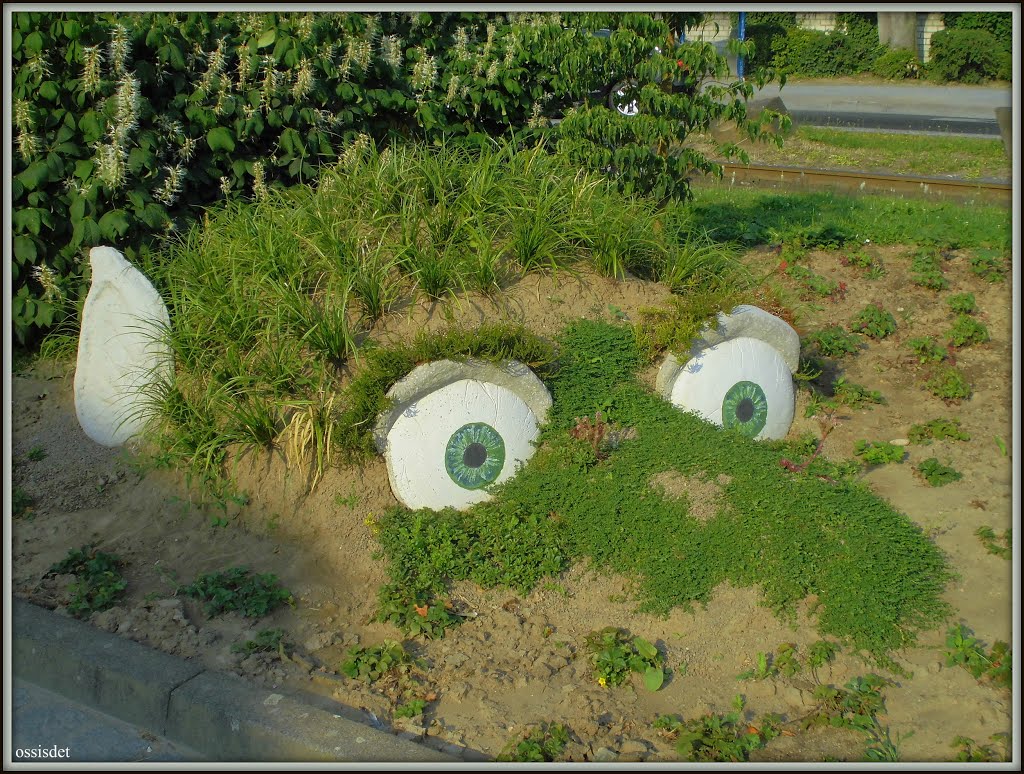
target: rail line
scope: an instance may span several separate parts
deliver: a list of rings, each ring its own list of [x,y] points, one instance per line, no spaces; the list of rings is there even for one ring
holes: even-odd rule
[[[751,164],[747,165],[719,161],[723,168],[722,180],[709,176],[691,178],[691,183],[699,186],[716,185],[768,188],[818,190],[835,190],[845,194],[856,193],[893,195],[920,198],[945,199],[961,202],[973,201],[1000,204],[1006,206],[1012,205],[1013,188],[1012,184],[988,181],[968,181],[960,179],[895,175],[869,172]]]

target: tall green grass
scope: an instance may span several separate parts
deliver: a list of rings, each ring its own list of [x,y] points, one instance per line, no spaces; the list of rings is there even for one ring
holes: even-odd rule
[[[679,204],[663,209],[654,200],[622,195],[603,179],[580,171],[540,147],[524,149],[497,143],[482,149],[398,145],[379,152],[370,145],[354,145],[337,166],[323,171],[316,185],[271,191],[261,201],[212,208],[192,229],[157,254],[148,269],[168,303],[171,317],[170,343],[176,362],[176,380],[153,391],[152,408],[163,419],[161,448],[165,462],[193,467],[203,481],[216,477],[230,443],[255,450],[279,448],[299,464],[314,464],[313,483],[333,458],[332,448],[353,441],[347,428],[333,429],[361,398],[339,394],[340,379],[357,367],[354,359],[374,325],[402,300],[419,296],[433,303],[472,290],[494,294],[522,274],[588,265],[605,276],[622,278],[630,274],[664,282],[686,293],[750,283],[727,248],[685,231],[687,216]],[[372,417],[360,417],[362,431]]]

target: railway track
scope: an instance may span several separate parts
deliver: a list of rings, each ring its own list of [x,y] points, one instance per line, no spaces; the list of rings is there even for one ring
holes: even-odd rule
[[[1013,185],[1006,183],[987,181],[967,181],[960,179],[894,175],[868,172],[751,164],[747,165],[719,161],[724,169],[721,180],[708,176],[691,178],[691,183],[698,186],[718,185],[784,189],[788,191],[799,190],[833,190],[845,194],[857,193],[893,195],[919,198],[944,199],[962,202],[976,201],[1011,206],[1013,196]]]

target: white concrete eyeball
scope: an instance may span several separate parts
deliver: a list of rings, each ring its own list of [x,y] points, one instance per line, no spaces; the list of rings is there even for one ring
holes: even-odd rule
[[[726,428],[733,428],[754,439],[782,439],[788,434],[795,413],[795,393],[792,376],[799,364],[800,336],[784,321],[756,307],[741,304],[728,314],[720,313],[715,326],[706,326],[692,344],[688,359],[682,364],[673,354],[667,357],[658,376],[658,388],[663,397],[681,409],[698,415],[710,422]]]
[[[526,366],[511,360],[500,366],[474,361],[459,363],[445,360],[420,365],[388,392],[394,407],[379,418],[375,432],[376,447],[384,454],[393,493],[407,507],[439,510],[450,506],[461,510],[490,497],[488,487],[509,480],[534,453],[534,443],[552,402],[546,388]]]

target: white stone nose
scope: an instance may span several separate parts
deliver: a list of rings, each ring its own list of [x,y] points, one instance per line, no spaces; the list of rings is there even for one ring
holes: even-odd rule
[[[84,432],[93,440],[105,446],[117,446],[140,433],[147,421],[147,392],[153,385],[171,378],[173,371],[173,358],[165,335],[170,325],[168,312],[159,294],[147,278],[127,261],[119,251],[109,247],[95,247],[90,252],[92,280],[83,310],[74,386],[76,413]]]

